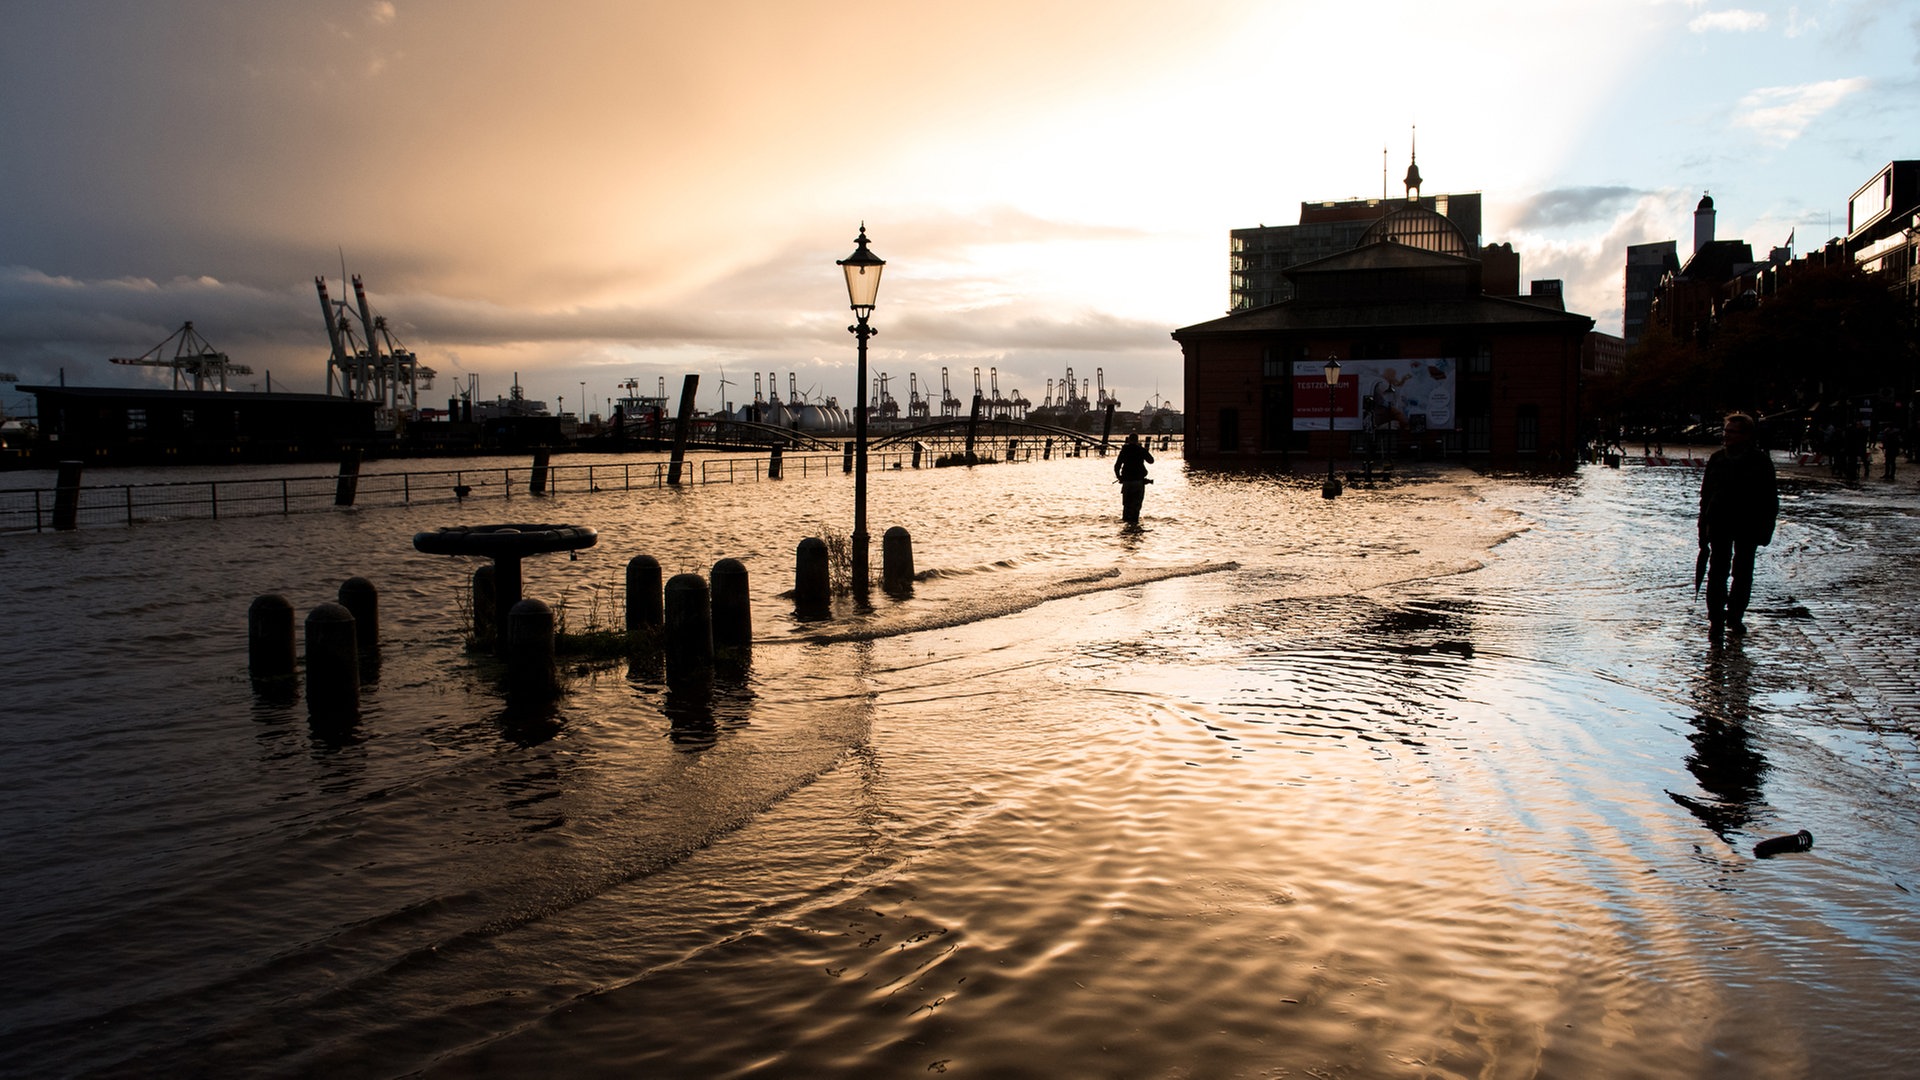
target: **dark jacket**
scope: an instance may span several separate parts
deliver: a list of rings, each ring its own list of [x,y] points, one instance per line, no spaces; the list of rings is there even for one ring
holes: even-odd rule
[[[1736,455],[1723,448],[1713,453],[1705,466],[1700,496],[1699,529],[1702,540],[1728,539],[1767,545],[1773,536],[1778,512],[1778,499],[1775,470],[1770,455],[1758,447],[1751,447]]]
[[[1129,442],[1121,447],[1114,464],[1115,477],[1122,481],[1143,480],[1147,478],[1146,465],[1155,460],[1143,444],[1136,442]]]

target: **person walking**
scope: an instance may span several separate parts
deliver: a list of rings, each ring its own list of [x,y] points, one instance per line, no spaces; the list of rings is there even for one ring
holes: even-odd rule
[[[1775,530],[1779,505],[1775,469],[1767,451],[1755,445],[1755,420],[1747,413],[1735,412],[1723,418],[1724,446],[1710,456],[1704,470],[1699,502],[1698,527],[1700,543],[1707,554],[1709,634],[1717,641],[1725,625],[1737,636],[1745,634],[1744,616],[1750,597],[1757,548],[1769,544]]]
[[[1136,434],[1129,434],[1115,459],[1114,472],[1116,479],[1122,486],[1123,500],[1123,520],[1131,525],[1138,522],[1146,484],[1152,483],[1147,474],[1147,465],[1153,463],[1155,459]]]
[[[1884,460],[1883,480],[1890,481],[1895,480],[1896,464],[1902,446],[1902,434],[1897,426],[1890,425],[1883,430],[1880,439]]]

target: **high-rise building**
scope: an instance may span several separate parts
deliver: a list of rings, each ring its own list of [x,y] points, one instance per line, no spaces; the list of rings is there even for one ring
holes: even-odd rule
[[[1668,272],[1677,271],[1680,265],[1675,241],[1669,240],[1628,246],[1624,279],[1623,338],[1628,348],[1638,343],[1646,329],[1654,297],[1662,279]]]

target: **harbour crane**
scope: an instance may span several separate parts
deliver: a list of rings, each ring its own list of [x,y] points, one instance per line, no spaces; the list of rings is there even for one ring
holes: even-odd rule
[[[921,393],[917,386],[917,373],[910,373],[910,394],[908,412],[910,420],[925,420],[930,418],[930,403]]]
[[[1110,396],[1104,385],[1104,370],[1100,367],[1096,367],[1096,375],[1098,390],[1098,404],[1103,408],[1110,405],[1116,408],[1121,404],[1116,396]]]
[[[959,417],[961,403],[953,395],[950,389],[948,368],[944,366],[941,368],[942,382],[942,391],[941,414],[943,418]]]
[[[194,391],[204,390],[206,381],[217,380],[219,391],[227,391],[227,375],[251,375],[251,366],[232,363],[226,354],[215,349],[196,332],[191,321],[186,321],[181,329],[138,357],[130,358],[110,358],[109,362],[117,365],[168,367],[173,370],[173,389],[180,390],[183,376],[192,375]],[[169,343],[175,344],[173,355],[169,358],[161,354]]]
[[[331,347],[326,392],[331,396],[337,387],[342,397],[373,402],[411,414],[418,412],[420,389],[430,389],[436,371],[418,363],[417,356],[394,337],[385,316],[373,316],[361,275],[352,275],[351,284],[355,295],[354,312],[346,300],[332,300],[324,277],[316,276],[315,283]],[[361,334],[355,334],[353,314],[357,314]]]
[[[1004,418],[1010,412],[1010,403],[1002,395],[998,385],[997,366],[989,368],[990,388],[990,394],[988,416],[998,418]]]

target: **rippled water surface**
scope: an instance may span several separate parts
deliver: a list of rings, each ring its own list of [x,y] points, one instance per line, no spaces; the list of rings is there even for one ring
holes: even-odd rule
[[[1785,522],[1761,561],[1751,638],[1710,649],[1691,588],[1693,471],[1634,467],[1544,479],[1434,469],[1323,501],[1316,478],[1191,473],[1163,455],[1140,530],[1123,529],[1109,462],[1091,458],[874,475],[871,528],[908,527],[920,576],[912,594],[801,623],[786,600],[799,538],[851,525],[851,484],[837,473],[766,482],[0,537],[12,602],[4,628],[0,990],[0,1071],[10,1075],[851,1076],[1901,1076],[1920,993],[1915,717],[1908,705],[1856,691],[1861,669],[1832,654],[1856,621],[1911,607],[1913,489],[1848,490],[1789,474]],[[723,672],[708,702],[668,693],[649,663],[576,666],[551,713],[507,709],[490,662],[462,651],[459,602],[472,562],[414,553],[414,531],[517,519],[594,525],[597,548],[527,562],[527,593],[560,604],[574,629],[615,618],[627,558],[649,553],[674,575],[738,557],[751,572],[756,641],[748,668]],[[257,699],[246,677],[246,606],[277,591],[304,613],[357,573],[381,587],[382,662],[351,733],[315,733],[301,705]],[[1754,841],[1806,827],[1815,850],[1758,861]]]

